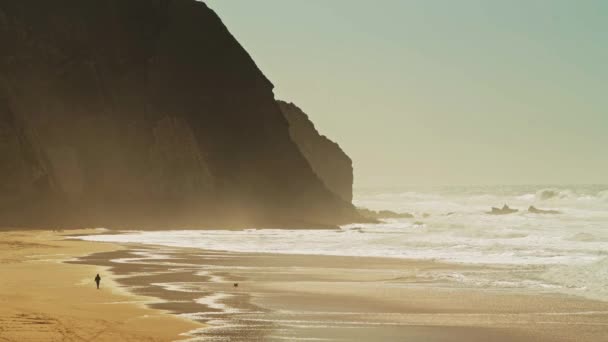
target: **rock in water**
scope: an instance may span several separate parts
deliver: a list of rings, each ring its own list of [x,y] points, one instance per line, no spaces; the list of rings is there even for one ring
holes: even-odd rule
[[[539,209],[533,206],[531,206],[527,209],[530,213],[539,214],[559,214],[562,212],[555,210],[547,210]]]
[[[414,218],[413,214],[402,212],[396,212],[388,210],[384,210],[376,211],[365,208],[356,208],[361,216],[371,219],[386,219],[409,218]]]
[[[494,215],[502,215],[511,214],[517,212],[519,210],[510,208],[509,206],[505,204],[502,208],[500,208],[492,207],[490,212],[486,212],[489,214]]]
[[[213,12],[204,3],[192,0],[57,0],[53,1],[7,0],[0,3],[0,226],[98,226],[152,228],[187,227],[196,228],[208,225],[264,224],[298,226],[337,224],[360,219],[347,196],[352,191],[344,183],[337,192],[332,184],[324,184],[291,138],[288,123],[274,99],[273,86]],[[352,171],[345,169],[343,178],[352,180]]]

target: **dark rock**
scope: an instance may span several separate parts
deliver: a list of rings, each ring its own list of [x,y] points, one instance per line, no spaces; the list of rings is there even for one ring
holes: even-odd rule
[[[511,214],[517,212],[519,210],[510,208],[509,206],[505,204],[502,208],[500,208],[492,207],[491,211],[486,213],[493,215],[502,215]]]
[[[559,214],[562,212],[555,210],[547,210],[539,209],[533,206],[531,206],[528,208],[528,212],[536,214]]]
[[[9,0],[0,3],[0,226],[98,226],[152,228],[223,226],[258,224],[295,226],[332,225],[361,219],[348,201],[346,185],[329,191],[290,137],[289,125],[274,99],[273,86],[213,12],[204,3],[191,0],[111,0],[103,1],[57,0],[53,1]],[[342,177],[351,180],[352,172],[345,172]]]
[[[407,213],[400,213],[392,211],[386,210],[377,211],[371,210],[364,208],[356,208],[361,216],[371,219],[378,219],[401,218],[414,218],[414,215]]]
[[[292,103],[288,103],[281,101],[277,101],[280,109],[286,118],[289,124],[289,132],[292,139],[298,146],[300,150],[311,166],[316,175],[320,178],[328,189],[336,194],[349,203],[352,201],[353,171],[352,161],[348,155],[341,149],[339,145],[318,132],[306,113]]]

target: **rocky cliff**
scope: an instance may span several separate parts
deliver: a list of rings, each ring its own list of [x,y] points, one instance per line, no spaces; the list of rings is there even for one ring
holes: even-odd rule
[[[191,0],[7,0],[0,3],[0,226],[86,226],[189,227],[254,224],[301,226],[347,222],[358,218],[344,189],[329,191],[313,170],[290,136],[289,125],[274,99],[273,86],[213,12],[204,3]]]
[[[341,149],[339,145],[318,132],[313,123],[306,114],[302,110],[292,103],[288,103],[283,101],[277,101],[278,105],[285,116],[289,124],[289,132],[292,139],[298,146],[300,150],[311,166],[316,175],[320,178],[328,189],[344,200],[350,203],[352,200],[353,172],[352,161],[348,155]]]

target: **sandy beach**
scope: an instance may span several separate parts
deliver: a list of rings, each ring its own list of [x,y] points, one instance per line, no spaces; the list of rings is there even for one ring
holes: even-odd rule
[[[181,317],[189,318],[209,326],[194,333],[194,340],[267,341],[569,341],[608,341],[608,303],[555,293],[545,289],[526,290],[474,287],[444,279],[432,279],[431,274],[445,274],[455,270],[464,271],[501,272],[488,266],[468,266],[402,259],[246,253],[235,253],[131,244],[128,249],[96,253],[81,259],[78,263],[107,267],[117,275],[118,282],[138,295],[159,298],[149,307],[170,311]]]
[[[95,230],[58,232],[44,231],[17,231],[0,233],[0,341],[169,341],[187,338],[183,333],[201,327],[200,323],[169,315],[160,310],[146,307],[145,303],[151,299],[131,294],[115,283],[111,274],[102,267],[89,265],[71,265],[63,262],[92,253],[107,252],[124,249],[117,245],[64,240],[65,235],[77,233],[94,233]],[[97,291],[93,279],[98,272],[102,275],[101,289]]]
[[[0,342],[351,342],[608,342],[608,95],[608,43],[608,0],[467,1],[383,0],[377,1],[129,0],[0,0]]]
[[[69,234],[93,234],[94,230],[62,232],[41,231],[27,232],[5,232],[0,235],[2,271],[0,286],[0,341],[168,341],[188,338],[192,341],[222,340],[231,341],[554,341],[608,341],[608,303],[543,291],[521,293],[511,289],[475,288],[456,284],[446,279],[430,279],[428,275],[462,268],[492,270],[486,266],[465,266],[399,259],[245,253],[235,253],[131,244],[121,245],[66,239]],[[96,273],[102,274],[102,288],[95,290],[93,278]]]

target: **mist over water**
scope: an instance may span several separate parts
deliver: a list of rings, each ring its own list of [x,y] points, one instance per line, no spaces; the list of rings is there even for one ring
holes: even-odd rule
[[[393,191],[369,190],[358,193],[355,203],[359,206],[374,209],[386,209],[414,213],[418,224],[412,229],[403,231],[408,235],[401,242],[406,246],[438,259],[457,262],[492,264],[552,264],[559,263],[576,264],[603,259],[608,237],[608,193],[605,186],[562,187],[518,186],[514,187],[452,187],[413,191]],[[491,206],[501,207],[505,204],[520,211],[507,215],[491,215],[487,213]],[[537,214],[528,212],[529,205],[541,209],[558,210],[560,214]],[[394,228],[407,221],[392,221],[388,228]]]
[[[89,236],[84,239],[100,241],[135,242],[237,252],[266,252],[270,253],[369,256],[435,260],[460,264],[489,265],[488,271],[445,271],[422,276],[466,286],[546,290],[569,293],[597,299],[608,300],[608,290],[603,284],[608,277],[608,186],[514,186],[381,189],[361,189],[356,191],[354,203],[358,206],[376,210],[389,210],[412,213],[415,217],[411,219],[390,219],[378,224],[354,224],[344,226],[337,230],[302,230],[248,229],[241,231],[209,230],[201,231],[132,232],[126,234]],[[520,211],[507,215],[490,215],[486,213],[493,206],[500,208],[504,203]],[[560,214],[535,214],[527,211],[531,205],[541,209],[559,210]]]

